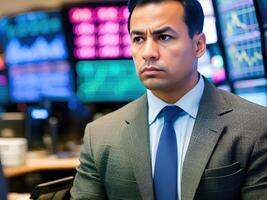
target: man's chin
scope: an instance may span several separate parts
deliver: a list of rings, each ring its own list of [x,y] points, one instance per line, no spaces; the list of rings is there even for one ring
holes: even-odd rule
[[[163,84],[155,83],[143,83],[144,86],[148,89],[152,91],[163,91],[167,88],[162,85]]]

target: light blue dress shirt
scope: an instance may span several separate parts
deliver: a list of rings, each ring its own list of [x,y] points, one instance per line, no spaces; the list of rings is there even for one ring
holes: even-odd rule
[[[179,199],[181,199],[181,182],[183,163],[188,146],[192,131],[195,121],[199,106],[200,100],[202,96],[204,89],[204,81],[201,75],[200,76],[198,83],[188,92],[173,105],[177,105],[185,111],[183,115],[178,118],[174,123],[174,127],[176,134],[177,141],[178,159],[178,163],[177,188]],[[150,147],[152,166],[152,174],[154,177],[154,170],[155,166],[156,154],[161,132],[163,128],[164,122],[163,116],[159,113],[165,106],[170,105],[163,101],[157,97],[149,90],[147,90],[148,104],[148,117],[149,127]]]

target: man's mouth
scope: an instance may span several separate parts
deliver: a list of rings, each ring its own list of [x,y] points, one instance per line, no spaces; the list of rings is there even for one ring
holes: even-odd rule
[[[156,75],[162,71],[163,71],[163,70],[157,67],[153,66],[146,66],[141,70],[141,74],[147,75],[150,76]]]

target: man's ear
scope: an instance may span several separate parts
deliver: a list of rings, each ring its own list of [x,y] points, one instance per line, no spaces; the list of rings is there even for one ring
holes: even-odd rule
[[[198,33],[200,34],[195,34],[194,38],[195,42],[195,47],[196,47],[195,49],[196,57],[199,58],[206,52],[206,37],[204,33]]]

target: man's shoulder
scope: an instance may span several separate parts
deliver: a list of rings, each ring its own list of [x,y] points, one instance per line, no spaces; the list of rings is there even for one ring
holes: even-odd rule
[[[110,123],[114,124],[117,121],[125,120],[126,119],[130,117],[128,116],[134,115],[135,112],[141,109],[142,106],[145,106],[142,104],[146,103],[146,95],[143,95],[137,99],[125,105],[117,110],[114,111],[107,114],[92,122],[90,123],[93,125],[103,125],[103,123],[107,124]]]
[[[87,124],[85,131],[85,134],[90,135],[92,143],[96,144],[105,143],[105,142],[111,144],[116,143],[122,135],[120,135],[125,133],[125,129],[127,125],[128,120],[132,121],[137,119],[135,118],[139,117],[136,115],[144,115],[145,117],[145,112],[146,112],[143,108],[145,107],[144,103],[146,103],[146,95],[143,95],[143,96],[131,102],[126,105],[115,111],[105,115]]]
[[[253,139],[261,137],[264,134],[266,134],[267,128],[267,108],[251,102],[244,99],[236,95],[229,92],[218,89],[212,92],[217,93],[216,97],[220,97],[215,99],[221,102],[225,102],[223,104],[217,103],[216,106],[218,107],[225,106],[227,109],[218,109],[226,111],[219,114],[219,118],[223,121],[220,122],[223,123],[230,129],[238,130],[242,132],[243,136]]]

